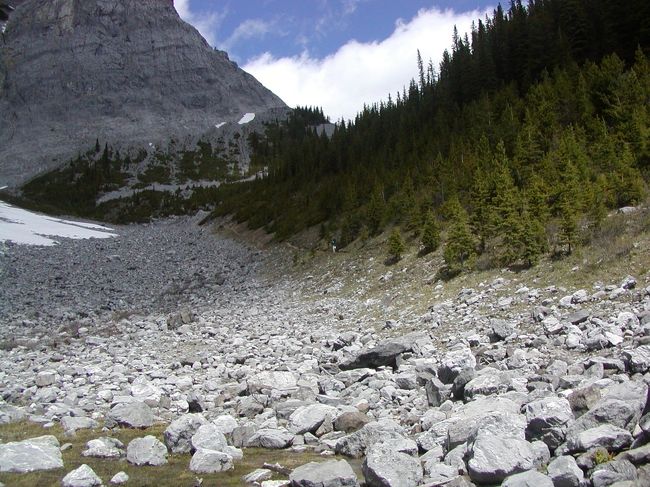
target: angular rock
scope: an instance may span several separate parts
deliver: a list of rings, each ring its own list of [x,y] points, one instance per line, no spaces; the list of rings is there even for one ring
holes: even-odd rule
[[[153,436],[149,435],[145,437],[133,439],[127,446],[127,461],[132,464],[139,466],[147,465],[156,466],[167,464],[167,458],[168,452],[167,447]]]
[[[61,425],[66,433],[67,434],[74,434],[77,430],[82,429],[92,429],[98,427],[98,423],[91,418],[85,417],[75,417],[67,416],[61,419]]]
[[[537,455],[531,444],[524,440],[512,438],[502,438],[486,435],[480,435],[470,447],[467,464],[470,477],[474,482],[481,484],[493,484],[501,482],[511,475],[534,469],[536,465]]]
[[[649,443],[640,447],[623,452],[616,456],[616,460],[627,460],[636,465],[650,464],[650,443]]]
[[[584,478],[584,473],[577,464],[573,456],[561,456],[554,459],[548,466],[547,471],[548,475],[552,480],[555,487],[579,487]]]
[[[61,468],[64,466],[59,443],[55,436],[48,435],[17,442],[11,442],[4,444],[0,444],[0,472],[25,473],[42,470],[48,470]]]
[[[222,472],[230,470],[234,468],[233,459],[230,455],[222,452],[200,448],[194,453],[190,462],[190,471],[197,473],[204,473],[206,474]]]
[[[189,453],[192,447],[191,442],[193,436],[201,426],[209,424],[208,422],[201,414],[187,414],[175,420],[167,427],[163,434],[165,444],[172,453]]]
[[[530,471],[519,473],[508,477],[501,485],[501,487],[554,487],[553,481],[547,476],[535,470],[530,470]]]
[[[419,459],[413,457],[407,454],[396,451],[388,445],[384,445],[380,443],[372,446],[368,452],[364,461],[362,468],[366,483],[370,487],[407,487],[419,485],[423,478],[423,470]]]
[[[469,347],[462,347],[447,352],[438,370],[438,378],[445,384],[451,384],[463,369],[475,369],[477,361]]]
[[[396,369],[396,360],[398,356],[405,352],[412,351],[417,341],[427,339],[426,334],[416,332],[394,339],[386,340],[381,342],[371,349],[363,350],[351,359],[340,364],[340,370],[346,370],[364,368],[377,368],[383,366],[390,366]]]
[[[337,415],[338,410],[334,407],[321,404],[312,404],[312,405],[300,407],[291,414],[289,418],[289,423],[286,429],[295,434],[314,433],[328,417],[331,418]]]
[[[635,349],[623,351],[622,356],[624,363],[625,361],[626,367],[630,373],[639,373],[644,374],[650,370],[650,345],[641,345]]]
[[[242,479],[246,484],[260,483],[267,480],[271,479],[273,475],[273,471],[268,469],[260,468],[262,469],[257,469],[244,476]]]
[[[264,428],[257,431],[246,441],[245,446],[248,447],[258,447],[270,449],[281,449],[288,448],[292,443],[294,438],[293,434],[283,430],[267,428]]]
[[[637,479],[637,473],[636,469],[632,463],[626,460],[615,460],[603,464],[597,465],[591,473],[591,480],[594,487],[608,487],[616,482],[633,481]]]
[[[297,385],[297,380],[293,373],[282,371],[262,371],[250,377],[247,382],[248,386],[248,390],[250,394],[266,392],[273,390],[278,390],[284,392],[290,392],[296,389]]]
[[[567,435],[567,447],[570,452],[581,452],[586,451],[592,448],[603,447],[611,451],[620,451],[632,444],[633,438],[629,431],[617,427],[610,424],[605,424],[594,428],[592,428],[576,434]]]
[[[526,432],[527,440],[538,439],[545,442],[550,449],[554,450],[563,443],[566,435],[567,424],[574,419],[574,416],[569,401],[563,398],[553,397],[549,397],[530,402],[526,406],[526,415],[528,423]]]
[[[28,416],[23,409],[7,404],[2,404],[0,407],[0,425],[8,424],[22,421]]]
[[[102,481],[88,465],[82,464],[80,467],[68,473],[62,480],[62,487],[94,487],[102,485]]]
[[[405,435],[403,430],[398,424],[391,420],[381,420],[381,421],[369,423],[357,431],[338,440],[335,447],[336,452],[349,457],[358,458],[363,457],[367,449],[378,442],[393,439],[403,439]]]
[[[292,486],[299,487],[358,487],[359,485],[356,475],[349,464],[344,460],[337,461],[333,460],[321,463],[313,462],[300,466],[293,470],[289,477]]]
[[[433,377],[427,381],[425,386],[425,390],[429,406],[435,407],[439,406],[449,398],[451,394],[451,386],[444,384],[436,377]]]
[[[107,427],[112,427],[116,425],[129,428],[147,428],[153,425],[155,418],[153,412],[149,406],[142,402],[136,401],[129,403],[117,404],[109,411],[106,417],[106,423]]]
[[[111,458],[115,459],[123,457],[125,453],[124,444],[116,438],[103,437],[101,438],[91,440],[86,443],[86,449],[82,452],[82,456],[100,458]]]
[[[334,429],[337,431],[342,431],[346,433],[351,433],[360,429],[366,424],[370,423],[371,421],[366,414],[359,412],[346,411],[337,416],[334,422]]]
[[[207,423],[200,426],[191,438],[190,443],[190,451],[194,451],[202,449],[217,451],[227,453],[228,444],[225,436],[217,426],[211,423]]]
[[[115,485],[119,485],[126,484],[129,480],[129,475],[122,471],[116,474],[111,478],[110,483]]]

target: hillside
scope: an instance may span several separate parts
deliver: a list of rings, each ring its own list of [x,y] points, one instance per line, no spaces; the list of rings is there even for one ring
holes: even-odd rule
[[[140,151],[151,151],[152,147],[167,147],[174,142],[191,150],[202,136],[216,142],[220,136],[231,142],[234,130],[222,126],[236,124],[247,113],[255,113],[259,124],[271,111],[270,120],[285,116],[287,107],[281,100],[228,58],[226,53],[212,48],[194,28],[180,19],[171,1],[143,0],[134,1],[27,0],[18,3],[10,16],[0,43],[0,185],[16,187],[38,175],[61,166],[93,149],[97,141],[136,160]]]

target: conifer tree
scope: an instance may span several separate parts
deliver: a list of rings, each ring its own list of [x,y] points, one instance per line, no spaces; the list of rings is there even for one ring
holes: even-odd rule
[[[376,185],[372,192],[366,214],[366,223],[371,235],[377,235],[383,226],[386,210],[386,205],[384,200],[382,188],[378,185]]]
[[[471,267],[476,256],[475,241],[469,223],[469,218],[466,211],[460,204],[456,196],[449,202],[450,222],[446,244],[443,254],[445,262],[451,272],[458,272]]]
[[[566,253],[571,254],[577,244],[578,236],[578,213],[572,202],[567,199],[561,203],[560,226],[560,244],[566,248]]]
[[[400,233],[399,229],[395,228],[392,232],[388,240],[388,252],[389,258],[396,262],[400,260],[405,250],[405,244]]]
[[[423,253],[426,254],[436,250],[440,244],[440,231],[433,212],[428,212],[426,218],[422,232],[421,242]]]

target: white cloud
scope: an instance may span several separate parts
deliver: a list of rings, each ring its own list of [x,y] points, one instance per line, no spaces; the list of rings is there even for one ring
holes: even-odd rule
[[[190,4],[190,0],[173,0],[175,9],[183,20],[195,27],[208,42],[211,46],[216,46],[217,40],[215,36],[219,26],[224,18],[227,14],[227,9],[220,12],[197,13],[192,10]]]
[[[239,24],[238,26],[233,32],[230,37],[219,46],[222,49],[228,51],[235,45],[241,41],[256,38],[264,38],[269,33],[276,30],[276,21],[267,21],[260,19],[248,19]]]
[[[339,48],[337,52],[323,59],[312,58],[306,50],[300,56],[276,58],[267,52],[247,62],[244,68],[291,106],[320,105],[333,120],[352,119],[363,107],[364,103],[371,104],[387,98],[389,93],[393,96],[418,75],[416,57],[418,48],[426,64],[430,57],[437,68],[443,51],[451,45],[453,26],[457,25],[460,33],[470,32],[472,20],[484,17],[486,12],[478,11],[459,13],[450,10],[422,9],[409,23],[399,19],[391,36],[380,42],[362,43],[352,40]]]

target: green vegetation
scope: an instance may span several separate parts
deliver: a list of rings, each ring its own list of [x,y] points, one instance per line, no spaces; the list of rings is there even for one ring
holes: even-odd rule
[[[392,232],[388,240],[387,247],[388,245],[388,256],[391,261],[396,262],[400,260],[406,248],[399,229],[395,228]]]
[[[440,215],[443,233],[447,238],[444,254],[450,269],[533,266],[547,254],[568,255],[590,238],[610,210],[639,203],[645,196],[650,169],[650,29],[650,8],[643,2],[567,0],[538,0],[525,7],[515,0],[506,13],[499,6],[490,19],[478,21],[469,36],[454,35],[452,51],[445,53],[438,71],[418,57],[419,77],[393,99],[366,107],[352,123],[340,121],[331,139],[317,134],[305,121],[318,117],[318,110],[298,108],[286,124],[269,125],[265,136],[258,139],[254,158],[259,166],[269,168],[267,177],[242,185],[221,188],[215,216],[233,214],[237,221],[272,232],[279,241],[324,221],[343,247],[362,235],[375,236],[396,225],[413,234],[423,234],[431,212]],[[423,245],[427,251],[436,245]]]
[[[203,485],[236,486],[242,485],[241,477],[262,466],[264,462],[278,463],[291,469],[311,461],[320,461],[322,456],[312,453],[299,454],[288,451],[278,451],[258,449],[244,449],[244,460],[235,462],[235,470],[217,474],[194,474],[189,470],[190,454],[169,454],[167,465],[158,467],[139,467],[131,465],[124,460],[115,460],[84,457],[80,455],[89,440],[105,436],[109,436],[119,439],[126,446],[132,439],[152,435],[163,441],[163,433],[166,425],[157,425],[145,430],[119,429],[108,432],[97,430],[79,430],[74,437],[67,437],[58,425],[47,430],[34,423],[16,423],[0,426],[0,438],[3,442],[16,441],[49,434],[56,436],[61,444],[70,443],[71,447],[63,452],[64,469],[36,472],[25,474],[0,473],[0,481],[9,486],[22,487],[43,486],[60,486],[62,478],[70,471],[84,464],[89,465],[107,486],[111,478],[120,471],[124,471],[130,476],[129,485],[150,486],[194,485],[198,477],[203,479]],[[273,478],[279,479],[283,476],[277,475]]]

